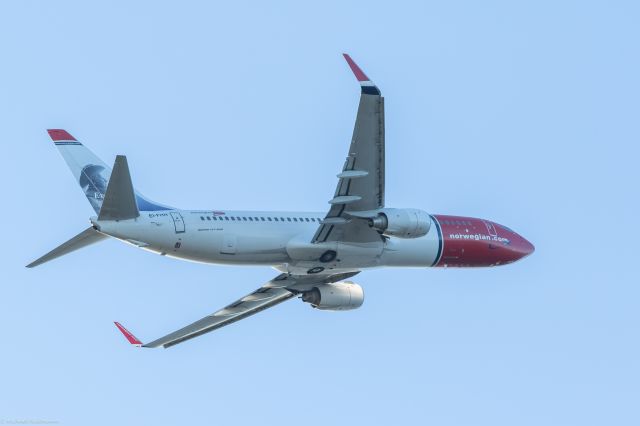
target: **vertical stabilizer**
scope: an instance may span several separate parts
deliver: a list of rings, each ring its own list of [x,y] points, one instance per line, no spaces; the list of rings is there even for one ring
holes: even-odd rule
[[[95,212],[99,215],[107,190],[107,186],[111,176],[112,170],[103,161],[65,130],[61,129],[49,129],[48,133],[63,157],[77,182],[78,182]],[[145,211],[170,210],[173,208],[162,205],[149,200],[134,190],[134,195],[138,210]]]

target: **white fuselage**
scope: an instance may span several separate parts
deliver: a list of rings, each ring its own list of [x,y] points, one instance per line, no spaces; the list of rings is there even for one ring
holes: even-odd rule
[[[425,267],[434,265],[441,243],[435,226],[423,237],[411,239],[381,238],[379,242],[362,244],[347,244],[340,242],[310,243],[325,214],[310,212],[212,211],[198,210],[171,210],[167,211],[141,212],[137,219],[117,221],[99,221],[92,217],[92,223],[101,232],[149,251],[176,258],[204,263],[246,265],[269,265],[290,273],[305,272],[314,267],[319,267],[337,272],[384,266]],[[336,260],[321,264],[318,259],[325,250],[336,250]]]

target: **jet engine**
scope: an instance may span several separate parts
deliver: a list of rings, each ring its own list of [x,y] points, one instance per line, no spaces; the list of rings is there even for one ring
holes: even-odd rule
[[[350,310],[358,308],[363,304],[364,298],[363,288],[359,285],[354,283],[345,281],[343,282],[317,285],[310,290],[303,293],[301,298],[304,302],[309,303],[315,308],[322,310],[331,310],[335,311]]]
[[[421,237],[427,234],[431,225],[431,218],[426,212],[416,209],[381,209],[376,217],[370,218],[368,222],[370,227],[377,229],[380,233],[385,235],[408,239]]]

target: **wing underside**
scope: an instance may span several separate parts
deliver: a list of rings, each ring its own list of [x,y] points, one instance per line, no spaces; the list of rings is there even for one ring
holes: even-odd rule
[[[346,279],[358,273],[358,271],[329,275],[312,275],[296,276],[282,273],[255,291],[245,296],[231,304],[187,326],[151,342],[143,344],[136,337],[120,324],[116,322],[118,328],[132,345],[150,348],[162,347],[167,348],[210,332],[248,317],[287,300],[313,288],[313,286],[322,283],[331,283]]]
[[[144,344],[143,347],[153,348],[161,346],[167,348],[190,339],[194,338],[248,317],[268,308],[274,306],[295,296],[295,294],[282,287],[269,287],[271,280],[268,284],[222,309],[215,312],[183,328],[151,342]]]
[[[362,243],[380,241],[380,236],[376,231],[368,227],[367,222],[348,213],[353,212],[368,212],[384,207],[385,187],[385,155],[384,100],[379,90],[346,53],[344,56],[361,86],[361,95],[352,138],[348,154],[341,172],[337,176],[339,180],[333,197],[329,202],[331,206],[325,218],[313,238],[312,242],[341,241]]]

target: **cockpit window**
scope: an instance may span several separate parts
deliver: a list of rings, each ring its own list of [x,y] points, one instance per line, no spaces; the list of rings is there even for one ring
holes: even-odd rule
[[[497,224],[495,224],[497,227],[502,228],[502,229],[512,233],[514,233],[516,232],[511,229],[503,225]]]

